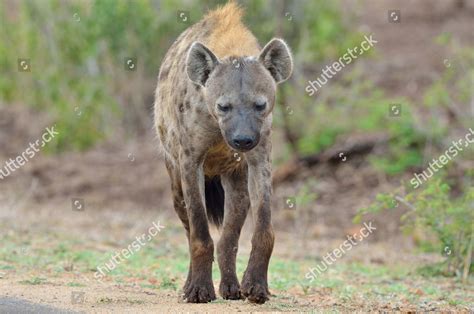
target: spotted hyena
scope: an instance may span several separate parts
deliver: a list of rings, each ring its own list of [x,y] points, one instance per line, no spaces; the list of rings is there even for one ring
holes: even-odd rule
[[[208,219],[223,229],[217,247],[218,262],[221,273],[219,292],[224,299],[235,299],[248,298],[251,302],[264,303],[268,298],[267,270],[274,243],[274,234],[271,221],[270,197],[272,192],[271,181],[271,134],[272,112],[275,103],[276,85],[288,79],[292,71],[292,58],[289,49],[282,39],[272,39],[262,50],[253,34],[241,23],[242,11],[240,7],[232,1],[223,7],[210,12],[200,21],[182,33],[167,52],[160,69],[155,100],[155,121],[172,187],[174,207],[186,230],[190,253],[190,265],[187,279],[183,289],[185,299],[189,302],[208,302],[216,298],[211,274],[214,250],[214,246],[209,230]],[[236,258],[239,236],[250,207],[254,220],[254,229],[250,259],[240,286],[236,273]]]

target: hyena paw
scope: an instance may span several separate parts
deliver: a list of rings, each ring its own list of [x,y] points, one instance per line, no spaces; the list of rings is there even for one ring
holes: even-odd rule
[[[182,289],[183,292],[187,291],[191,283],[191,273],[189,273],[185,283]]]
[[[193,283],[191,282],[186,288],[184,292],[184,299],[189,303],[207,303],[216,299],[214,288],[212,283]]]
[[[242,297],[240,291],[240,287],[239,283],[235,280],[222,280],[220,284],[219,291],[223,299],[233,300],[237,300],[242,299]]]
[[[268,286],[265,280],[246,280],[244,276],[244,279],[242,283],[241,292],[243,296],[253,303],[262,304],[266,302],[269,298],[270,292],[269,294]]]

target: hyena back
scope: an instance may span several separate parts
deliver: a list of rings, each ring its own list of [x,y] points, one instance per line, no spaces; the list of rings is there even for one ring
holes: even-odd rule
[[[211,277],[214,247],[209,231],[208,219],[223,228],[217,247],[218,262],[221,273],[220,294],[225,299],[236,299],[247,298],[254,303],[264,303],[268,298],[267,270],[274,243],[270,206],[271,184],[271,124],[277,84],[287,79],[292,73],[292,58],[287,45],[280,39],[273,39],[261,50],[255,37],[241,22],[242,11],[233,1],[223,7],[210,12],[199,22],[183,32],[170,48],[161,65],[155,99],[155,124],[164,154],[166,165],[171,181],[174,207],[186,230],[190,253],[190,265],[187,279],[183,289],[186,301],[197,303],[208,302],[216,298]],[[236,273],[235,265],[239,236],[249,208],[254,218],[254,231],[252,239],[252,249],[248,265],[240,286]]]

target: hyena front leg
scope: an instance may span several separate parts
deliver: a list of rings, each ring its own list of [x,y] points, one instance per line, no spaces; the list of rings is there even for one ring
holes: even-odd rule
[[[268,267],[274,244],[274,234],[271,219],[270,197],[272,192],[271,183],[271,164],[270,160],[271,146],[269,142],[260,145],[252,151],[247,154],[249,182],[249,189],[251,205],[251,209],[254,222],[254,232],[252,238],[252,248],[248,265],[243,278],[241,288],[242,294],[252,302],[261,304],[268,300],[269,292],[268,288],[267,275]]]
[[[248,192],[247,169],[242,170],[234,173],[223,175],[221,177],[225,194],[225,206],[223,227],[223,231],[217,247],[218,261],[221,274],[221,281],[219,289],[220,295],[225,299],[241,299],[240,287],[236,272],[236,258],[241,230],[246,218],[250,204]]]
[[[182,222],[185,229],[189,247],[190,247],[190,226],[185,204],[181,182],[181,176],[179,168],[171,161],[166,158],[165,161],[166,166],[170,179],[171,183],[171,187],[173,198],[173,202],[174,208],[178,216]],[[182,291],[186,291],[191,281],[192,273],[192,263],[190,262],[189,270],[185,284]]]
[[[191,277],[184,293],[187,302],[196,303],[206,303],[216,299],[212,278],[212,268],[214,245],[210,235],[206,212],[203,204],[204,178],[202,162],[188,154],[180,153],[180,163],[181,179],[184,198],[186,205],[190,228]]]

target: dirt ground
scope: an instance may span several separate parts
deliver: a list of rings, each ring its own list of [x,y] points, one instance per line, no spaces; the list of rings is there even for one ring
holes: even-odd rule
[[[11,236],[41,237],[52,232],[77,238],[96,249],[118,239],[132,238],[158,217],[168,226],[179,227],[172,206],[168,179],[152,132],[138,141],[123,143],[105,143],[88,152],[80,153],[73,152],[55,156],[42,153],[13,175],[0,182],[0,238]],[[4,271],[0,275],[0,296],[25,300],[37,304],[43,304],[59,309],[83,312],[220,312],[309,311],[357,311],[383,310],[420,311],[439,310],[473,312],[474,308],[472,301],[470,308],[453,304],[412,304],[407,301],[395,303],[379,298],[368,300],[353,298],[344,302],[334,297],[324,289],[280,291],[270,288],[275,295],[266,305],[257,306],[244,301],[221,301],[204,305],[186,304],[180,300],[179,291],[124,288],[113,282],[100,284],[89,275],[81,275],[71,271],[49,278],[46,284],[25,286],[21,281],[43,272],[40,268],[26,272]],[[391,95],[407,97],[417,102],[424,88],[438,78],[448,58],[433,41],[441,32],[451,32],[460,43],[473,46],[474,40],[473,23],[474,11],[472,2],[463,10],[456,6],[457,1],[418,2],[406,0],[397,2],[383,1],[364,2],[360,7],[348,1],[345,7],[356,15],[356,28],[366,33],[373,33],[378,42],[375,48],[378,57],[362,61],[370,64],[370,77]],[[311,260],[334,248],[346,234],[358,228],[351,222],[356,210],[371,202],[376,194],[398,186],[400,178],[393,179],[379,176],[363,161],[353,160],[349,158],[344,164],[318,167],[299,174],[296,180],[274,187],[274,222],[277,240],[274,256],[282,259],[299,260]],[[413,253],[413,240],[400,235],[398,219],[405,209],[401,207],[391,213],[374,219],[374,224],[380,227],[377,233],[363,246],[348,256],[344,263],[356,261],[388,266],[403,263],[417,265],[435,257]],[[31,140],[37,138],[50,121],[39,113],[16,106],[0,107],[0,160],[5,160],[23,151]],[[302,222],[295,212],[284,208],[284,198],[300,190],[303,179],[315,178],[313,190],[319,196],[317,204],[310,210],[318,218],[301,231]],[[248,255],[252,223],[250,217],[244,228],[240,252]],[[387,10],[395,8],[402,10],[402,24],[387,23]],[[168,245],[180,245],[185,241],[184,232],[166,236]],[[71,210],[71,198],[85,199],[85,210],[81,212]],[[448,290],[454,288],[452,280],[432,282]],[[83,302],[72,302],[71,298],[74,291],[84,292]],[[464,293],[473,301],[474,295],[472,289],[458,288]],[[67,286],[71,281],[81,283],[81,287]]]
[[[467,311],[466,307],[446,304],[446,302],[429,300],[414,304],[409,300],[380,292],[367,299],[357,294],[349,300],[343,300],[333,294],[333,288],[312,287],[307,291],[297,285],[286,291],[272,288],[273,297],[264,305],[255,305],[245,301],[224,301],[220,299],[213,303],[204,305],[187,304],[183,302],[179,291],[137,287],[135,283],[140,282],[140,278],[127,278],[125,283],[120,284],[111,277],[101,283],[94,279],[93,272],[76,272],[74,265],[64,262],[61,267],[67,271],[56,272],[49,267],[43,268],[33,265],[5,271],[0,276],[0,296],[24,300],[58,309],[83,312],[109,313],[114,312],[147,312],[151,313],[192,312],[210,312],[311,311],[343,311],[402,310],[406,311],[423,310],[446,310]],[[184,246],[185,238],[172,213],[144,209],[88,208],[81,212],[70,210],[71,203],[56,207],[53,211],[48,204],[37,205],[32,212],[30,205],[10,211],[1,210],[2,238],[17,238],[20,245],[11,254],[35,255],[29,252],[43,250],[56,254],[58,240],[77,239],[75,249],[88,249],[94,251],[111,251],[129,241],[148,227],[150,221],[158,220],[171,232],[156,236],[156,249],[168,248],[172,250]],[[403,237],[391,236],[387,242],[371,239],[347,254],[340,264],[349,265],[357,263],[387,268],[421,264],[437,260],[430,254],[413,254],[411,245]],[[307,265],[314,265],[317,256],[329,251],[340,244],[344,237],[339,235],[325,236],[312,236],[305,244],[305,249],[294,245],[299,236],[290,231],[278,230],[274,256],[280,260],[307,261]],[[473,289],[442,278],[432,279],[428,282],[415,276],[409,279],[376,277],[372,279],[349,272],[341,277],[341,273],[329,274],[358,287],[377,281],[386,286],[398,285],[401,280],[410,289],[408,293],[426,297],[421,287],[435,286],[444,291],[453,290],[461,299],[474,294]],[[251,219],[244,229],[240,243],[239,254],[247,257],[250,253]],[[177,283],[180,288],[183,283],[186,274],[182,273]],[[31,282],[32,278],[48,278],[44,282],[38,283]],[[31,243],[23,253],[21,246],[27,242]],[[73,302],[74,294],[79,295],[80,299]],[[33,262],[40,264],[44,262],[33,258]],[[271,279],[278,276],[277,272],[272,272]],[[213,229],[213,237],[217,238],[218,232]],[[214,283],[217,290],[219,281],[215,279]],[[383,230],[383,224],[376,226]]]

